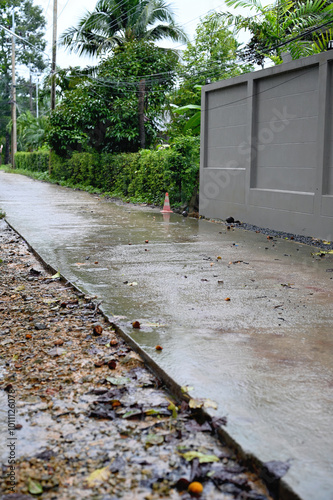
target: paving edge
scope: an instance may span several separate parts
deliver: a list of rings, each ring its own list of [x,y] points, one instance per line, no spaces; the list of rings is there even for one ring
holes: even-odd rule
[[[238,458],[243,461],[248,468],[253,471],[263,480],[274,499],[275,500],[303,500],[283,478],[275,480],[267,477],[264,472],[265,466],[263,462],[251,452],[245,450],[227,431],[222,425],[217,430],[217,434],[220,441],[224,443],[235,451]],[[99,303],[94,303],[97,309],[116,331],[142,358],[147,366],[161,381],[168,389],[177,400],[189,402],[190,398],[188,394],[182,392],[180,385],[161,368],[140,345],[136,342],[117,324],[112,319],[103,309]],[[10,223],[4,217],[6,223],[27,245],[31,252],[41,263],[45,269],[54,274],[59,272],[44,259],[32,246],[22,234]],[[66,278],[63,274],[59,273],[61,281],[72,288],[76,291],[84,296],[86,295],[79,287]],[[204,420],[211,420],[211,415],[206,411],[200,408],[199,412]]]

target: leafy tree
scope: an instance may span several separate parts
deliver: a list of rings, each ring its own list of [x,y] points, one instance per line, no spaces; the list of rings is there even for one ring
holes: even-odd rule
[[[218,13],[212,13],[203,18],[197,27],[194,42],[188,44],[183,54],[181,63],[179,65],[178,73],[181,83],[179,90],[169,98],[172,104],[169,108],[172,118],[172,126],[169,131],[172,135],[180,133],[192,133],[196,135],[200,133],[200,118],[201,94],[201,86],[207,83],[207,79],[211,82],[233,77],[245,72],[251,71],[253,66],[239,62],[239,44],[236,39],[235,34],[228,25],[228,21],[225,15]]]
[[[72,27],[65,31],[61,38],[63,44],[71,50],[80,54],[96,55],[110,53],[114,48],[135,40],[155,41],[168,38],[174,41],[186,41],[186,36],[181,28],[175,23],[173,13],[164,0],[99,0],[93,12],[88,12],[79,22],[77,27]]]
[[[65,91],[63,99],[52,114],[49,141],[52,148],[59,154],[66,157],[72,150],[123,151],[137,151],[142,144],[140,139],[138,95],[143,97],[143,114],[146,145],[149,146],[155,142],[159,133],[159,119],[165,100],[165,93],[171,90],[174,83],[175,76],[173,71],[177,62],[177,57],[173,51],[156,47],[153,43],[144,41],[132,41],[115,49],[113,57],[105,60],[100,64],[94,77],[84,78],[79,85],[73,76],[76,83],[75,89]],[[142,74],[153,76],[144,78]],[[70,115],[72,120],[67,120]]]
[[[62,43],[71,50],[81,54],[112,56],[112,60],[118,61],[123,48],[123,55],[130,54],[129,48],[133,47],[136,53],[138,47],[137,42],[153,42],[166,38],[170,38],[175,41],[186,41],[187,37],[181,28],[175,23],[172,11],[164,0],[99,0],[93,12],[88,12],[80,21],[77,27],[69,28],[62,36]],[[148,108],[145,104],[147,100],[145,79],[141,78],[140,84],[136,91],[137,97],[139,133],[139,143],[142,148],[146,148],[146,130],[150,124],[145,120],[144,111]],[[137,76],[136,68],[141,67],[135,55],[133,55],[136,67],[132,66],[129,73],[129,60],[125,60],[126,76]],[[136,127],[135,126],[131,136],[134,141]],[[152,74],[152,70],[146,63],[148,73]],[[126,101],[123,89],[122,104]],[[117,76],[117,70],[113,65],[112,70]],[[145,54],[146,62],[149,60],[149,53]],[[123,116],[128,114],[126,107]],[[160,55],[163,60],[162,49]],[[148,135],[152,131],[148,129]],[[145,75],[146,71],[140,74]]]
[[[5,138],[6,142],[5,148],[6,154],[5,162],[9,162],[9,135],[7,127],[11,114],[10,106],[11,102],[10,94],[11,90],[11,35],[6,29],[11,31],[12,25],[12,11],[15,7],[15,23],[16,25],[15,32],[20,36],[15,38],[16,50],[16,63],[25,65],[30,64],[32,68],[42,71],[45,67],[43,52],[45,50],[46,42],[43,37],[44,35],[46,22],[42,14],[42,8],[34,5],[32,0],[0,0],[0,93],[0,109],[1,113],[0,126],[0,137]],[[17,79],[17,102],[23,112],[29,105],[29,95],[28,82],[23,81],[23,79]]]
[[[44,37],[46,22],[42,12],[42,8],[33,4],[33,0],[4,0],[0,5],[1,11],[0,42],[0,74],[5,75],[9,74],[11,66],[11,35],[4,28],[11,30],[12,26],[12,10],[15,9],[15,23],[16,25],[15,32],[20,36],[15,39],[16,49],[16,63],[25,65],[31,64],[33,68],[40,70],[45,69],[45,65],[43,52],[46,46],[46,42],[43,37]]]
[[[235,76],[252,69],[249,65],[244,67],[237,62],[240,44],[236,40],[235,33],[230,29],[225,15],[215,12],[204,17],[198,25],[195,33],[194,42],[187,45],[182,57],[182,65],[180,71],[181,77],[185,80],[188,85],[203,85],[208,77],[211,82]]]
[[[281,52],[289,51],[293,59],[312,54],[319,51],[320,44],[313,42],[313,33],[320,33],[326,30],[329,24],[333,22],[333,6],[326,0],[313,0],[297,1],[293,0],[281,1],[269,5],[263,6],[259,0],[225,0],[228,6],[245,8],[253,10],[256,14],[252,17],[236,16],[229,15],[229,19],[236,24],[237,30],[245,29],[251,32],[251,38],[245,49],[244,56],[247,60],[263,65],[265,57],[269,57],[277,64],[282,62]]]

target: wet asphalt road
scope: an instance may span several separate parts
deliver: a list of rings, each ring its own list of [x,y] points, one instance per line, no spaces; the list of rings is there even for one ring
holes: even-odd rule
[[[333,336],[333,273],[326,270],[333,268],[333,256],[322,258],[311,256],[317,249],[289,241],[267,240],[266,236],[237,229],[228,232],[222,224],[183,218],[177,215],[165,216],[149,208],[109,203],[88,194],[38,182],[24,177],[0,172],[0,207],[6,212],[8,221],[46,261],[86,293],[97,296],[105,312],[150,355],[153,360],[180,385],[193,386],[192,396],[212,399],[218,403],[218,409],[209,412],[228,417],[227,431],[245,450],[256,455],[262,461],[278,460],[289,461],[291,467],[284,480],[302,499],[333,500],[333,436],[331,430],[333,411]],[[141,330],[134,330],[131,323],[135,320],[141,321]],[[160,353],[155,350],[157,343],[164,347]]]

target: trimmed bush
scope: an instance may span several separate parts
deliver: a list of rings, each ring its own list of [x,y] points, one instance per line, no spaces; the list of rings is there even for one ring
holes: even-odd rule
[[[198,188],[199,158],[200,141],[198,137],[184,136],[175,140],[173,144],[154,150],[142,150],[137,153],[103,154],[74,152],[70,158],[65,159],[51,152],[51,175],[52,179],[67,183],[71,186],[76,185],[83,188],[92,187],[112,195],[130,199],[131,201],[161,204],[164,200],[165,192],[169,192],[170,199],[173,205],[182,204],[189,202],[195,189]],[[18,168],[36,171],[37,160],[33,158],[34,153],[16,153],[21,165],[17,164]],[[41,170],[48,170],[48,153],[43,152],[47,157],[47,161]]]
[[[36,172],[43,172],[48,170],[49,166],[49,151],[35,151],[30,153],[28,152],[19,152],[15,154],[15,166],[19,169],[21,169]]]

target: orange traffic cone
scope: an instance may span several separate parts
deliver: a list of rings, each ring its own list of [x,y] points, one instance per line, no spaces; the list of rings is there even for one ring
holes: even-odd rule
[[[173,213],[173,212],[170,208],[169,196],[168,193],[166,193],[165,198],[163,209],[163,210],[159,211],[162,213]]]

